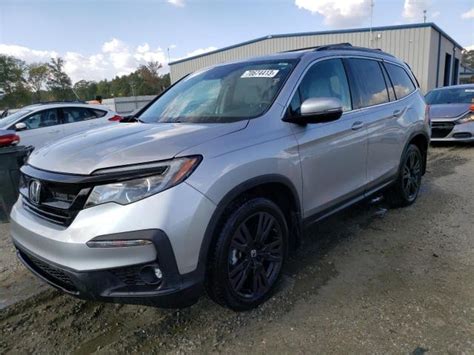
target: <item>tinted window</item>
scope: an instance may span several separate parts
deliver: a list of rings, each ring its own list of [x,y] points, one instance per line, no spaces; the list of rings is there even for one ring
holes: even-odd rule
[[[358,89],[358,107],[367,107],[388,102],[389,98],[387,89],[383,75],[379,64],[377,61],[365,59],[349,59],[350,66],[354,84]]]
[[[352,107],[349,87],[344,67],[342,61],[339,59],[332,59],[317,63],[310,68],[303,79],[297,91],[290,104],[290,109],[293,114],[298,114],[302,102],[309,98],[326,97],[335,97],[341,100],[344,111],[351,110]]]
[[[45,110],[37,112],[29,116],[21,121],[26,124],[27,129],[34,129],[52,126],[60,124],[57,109],[48,109],[50,110]]]
[[[437,104],[465,103],[468,104],[474,103],[474,86],[471,87],[442,89],[436,90],[429,92],[426,96],[426,103],[430,105]]]
[[[77,107],[64,107],[66,108],[62,108],[63,114],[63,119],[64,123],[72,123],[79,122],[92,119],[97,118],[97,117],[92,111],[87,108]]]
[[[400,99],[406,96],[415,90],[415,86],[406,71],[401,67],[387,63],[385,63],[386,68],[393,84],[397,98]]]
[[[296,64],[297,60],[264,60],[260,61],[235,63],[218,66],[189,76],[178,83],[166,92],[138,117],[144,123],[166,122],[177,122],[224,123],[261,116],[270,107],[279,91]]]

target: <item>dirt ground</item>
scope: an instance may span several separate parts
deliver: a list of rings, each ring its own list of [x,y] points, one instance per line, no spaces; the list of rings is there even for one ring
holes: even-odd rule
[[[15,259],[8,238],[8,225],[0,225],[0,309],[0,353],[34,352],[39,353],[141,352],[186,353],[387,353],[474,353],[474,146],[432,146],[422,192],[416,204],[406,209],[386,210],[382,202],[360,204],[313,227],[299,250],[291,258],[278,291],[272,299],[260,308],[247,313],[236,313],[215,305],[205,296],[193,307],[182,310],[164,310],[139,306],[127,306],[80,301],[60,293],[34,279]]]

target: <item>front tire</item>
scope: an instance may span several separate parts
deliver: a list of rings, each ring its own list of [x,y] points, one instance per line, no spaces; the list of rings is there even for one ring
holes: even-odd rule
[[[389,204],[393,207],[404,207],[413,204],[417,199],[421,185],[421,181],[423,172],[423,157],[418,147],[411,143],[406,150],[401,162],[399,174],[397,179],[393,186],[388,191],[386,197]]]
[[[270,200],[263,198],[252,198],[231,206],[213,248],[210,252],[210,258],[208,266],[207,289],[211,298],[218,303],[237,311],[249,310],[258,306],[269,298],[281,275],[287,253],[288,237],[288,228],[284,215],[278,206]]]

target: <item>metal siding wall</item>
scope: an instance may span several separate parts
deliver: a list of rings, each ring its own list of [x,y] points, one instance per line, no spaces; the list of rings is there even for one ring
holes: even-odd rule
[[[186,74],[202,68],[225,62],[274,53],[287,50],[336,43],[348,42],[354,45],[368,47],[370,42],[370,31],[335,34],[309,35],[268,38],[264,40],[208,55],[171,65],[171,78],[173,83]],[[409,64],[419,81],[423,91],[433,88],[436,74],[433,65],[433,51],[437,51],[437,32],[431,27],[414,28],[378,31],[373,31],[373,47],[381,49],[396,56]],[[453,46],[450,41],[444,38],[444,47]],[[445,67],[440,64],[440,70]]]

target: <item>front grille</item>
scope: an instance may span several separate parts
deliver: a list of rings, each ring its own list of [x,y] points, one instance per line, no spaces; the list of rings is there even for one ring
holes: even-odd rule
[[[22,200],[26,210],[34,215],[50,222],[64,226],[69,226],[72,222],[77,214],[83,207],[90,189],[78,184],[73,184],[59,183],[36,179],[22,173],[20,187],[20,193],[23,198]],[[30,198],[30,193],[29,189],[30,183],[34,180],[39,181],[41,185],[40,194],[40,202],[34,203]]]
[[[51,209],[46,206],[36,206],[32,204],[25,198],[23,200],[23,204],[26,210],[33,214],[46,220],[53,223],[58,224],[65,226],[69,226],[74,218],[76,214],[72,214],[65,210],[55,209]]]
[[[432,138],[444,138],[450,134],[453,129],[455,124],[451,122],[432,122]]]
[[[19,249],[20,256],[32,269],[45,278],[53,284],[58,286],[72,293],[77,293],[78,291],[74,285],[70,277],[64,272],[58,268],[51,265],[28,253],[28,254],[20,250]]]

